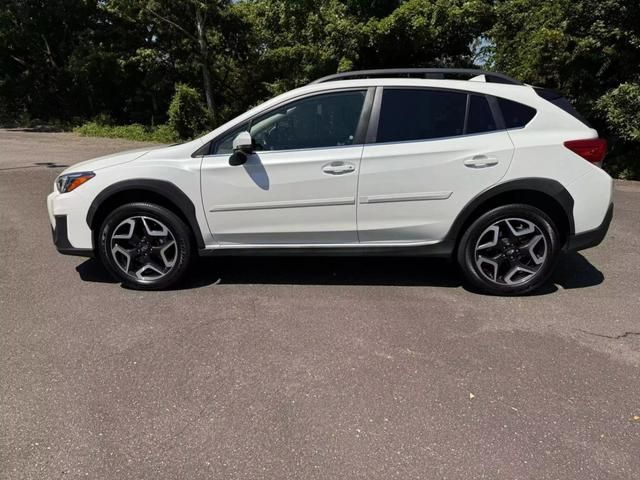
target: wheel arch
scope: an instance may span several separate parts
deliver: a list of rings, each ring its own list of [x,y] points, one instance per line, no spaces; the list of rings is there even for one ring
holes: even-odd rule
[[[539,178],[523,178],[505,182],[494,186],[481,193],[469,202],[456,218],[445,240],[457,250],[460,238],[467,227],[479,216],[495,207],[512,203],[524,203],[538,208],[551,217],[555,224],[560,236],[561,245],[566,245],[567,241],[575,232],[573,213],[574,200],[564,186],[555,180]]]
[[[199,249],[203,249],[205,245],[201,230],[197,221],[194,204],[184,192],[174,184],[168,181],[148,179],[132,179],[115,183],[106,188],[95,197],[88,210],[86,221],[94,236],[94,245],[96,245],[95,236],[100,226],[110,211],[126,203],[141,201],[156,203],[170,210],[181,218],[189,228]]]

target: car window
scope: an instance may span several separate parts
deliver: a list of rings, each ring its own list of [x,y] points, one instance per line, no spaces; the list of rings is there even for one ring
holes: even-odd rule
[[[289,103],[285,106],[256,119],[252,123],[250,132],[253,138],[257,150],[281,150],[315,148],[342,146],[353,144],[354,139],[365,97],[366,90],[358,91],[338,92],[318,95]]]
[[[516,128],[523,127],[536,115],[536,110],[528,106],[509,100],[501,98],[498,98],[498,103],[502,112],[506,128]]]
[[[243,131],[248,130],[250,124],[246,123],[229,132],[215,142],[212,154],[231,154],[233,151],[233,141],[237,135]]]
[[[391,142],[430,139],[463,135],[467,97],[466,93],[420,89],[390,89],[384,88],[377,135],[377,142]]]
[[[497,129],[489,103],[486,97],[477,95],[470,95],[469,111],[468,115],[466,133],[469,134],[479,133],[493,131]]]

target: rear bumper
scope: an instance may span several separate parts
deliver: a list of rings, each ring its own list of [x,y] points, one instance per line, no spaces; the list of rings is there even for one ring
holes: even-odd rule
[[[613,202],[609,206],[603,221],[600,226],[592,230],[591,230],[570,236],[565,247],[567,251],[579,251],[599,245],[607,234],[613,215]]]
[[[52,227],[52,232],[53,242],[59,253],[67,255],[87,257],[93,257],[94,255],[93,249],[85,249],[72,247],[68,237],[67,215],[54,215],[54,223]]]

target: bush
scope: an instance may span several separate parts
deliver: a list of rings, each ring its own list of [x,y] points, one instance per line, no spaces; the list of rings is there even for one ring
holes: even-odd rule
[[[197,90],[184,84],[177,84],[175,93],[168,109],[169,125],[182,139],[190,139],[205,131],[210,124],[210,120],[207,111]]]
[[[598,100],[597,105],[598,110],[606,120],[609,127],[613,134],[623,140],[640,142],[640,84],[632,83],[623,83],[618,87],[610,91]]]
[[[640,83],[624,83],[616,88],[609,91],[596,102],[596,111],[606,123],[610,136],[610,152],[605,163],[607,169],[614,177],[632,179],[640,179],[640,113]]]
[[[169,125],[160,125],[156,127],[149,128],[139,124],[123,125],[117,126],[105,125],[96,121],[92,121],[75,128],[73,132],[81,136],[115,138],[119,138],[137,141],[141,141],[163,143],[173,143],[179,138],[176,133]]]

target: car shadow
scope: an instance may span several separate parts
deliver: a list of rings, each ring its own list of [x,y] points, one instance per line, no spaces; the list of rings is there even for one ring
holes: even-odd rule
[[[565,289],[575,289],[591,287],[601,284],[605,278],[602,272],[592,264],[581,254],[577,252],[572,252],[564,254],[560,257],[557,267],[551,281]]]
[[[202,257],[195,260],[184,281],[174,288],[178,290],[198,288],[215,284],[224,285],[259,284],[288,285],[384,285],[457,287],[462,284],[455,265],[448,261],[440,259],[414,258],[356,257],[243,257]],[[117,283],[97,259],[91,258],[77,266],[76,270],[83,281],[99,283]]]
[[[179,290],[200,288],[215,284],[226,285],[261,284],[284,285],[345,285],[378,286],[412,286],[456,288],[462,286],[470,291],[474,291],[464,284],[458,268],[454,263],[443,259],[402,257],[242,257],[202,257],[195,260],[185,280],[174,289]],[[592,287],[603,282],[605,276],[579,253],[569,253],[561,256],[556,270],[550,282],[532,295],[543,295],[556,292],[559,286],[564,289],[571,289]],[[88,259],[75,268],[83,281],[101,283],[117,283],[96,259]]]
[[[104,267],[100,261],[94,258],[88,258],[76,267],[76,270],[82,280],[86,282],[99,283],[118,283],[118,281],[113,278]]]

